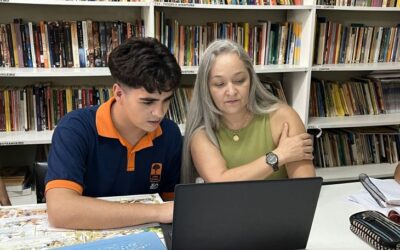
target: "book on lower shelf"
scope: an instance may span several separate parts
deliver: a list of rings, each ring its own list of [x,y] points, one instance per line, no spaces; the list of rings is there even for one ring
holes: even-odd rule
[[[370,127],[340,128],[342,129],[326,129],[322,130],[322,136],[314,141],[314,165],[317,167],[330,167],[356,165],[373,164],[387,163],[392,164],[399,162],[400,142],[400,137],[399,126]]]
[[[31,194],[32,190],[32,173],[29,166],[12,166],[4,167],[0,168],[0,174],[6,187],[6,189],[10,197],[20,196],[25,195]]]
[[[6,188],[7,192],[9,197],[16,197],[30,195],[32,194],[32,187],[30,185],[25,188],[21,189],[23,190],[17,191],[9,191],[7,187]]]

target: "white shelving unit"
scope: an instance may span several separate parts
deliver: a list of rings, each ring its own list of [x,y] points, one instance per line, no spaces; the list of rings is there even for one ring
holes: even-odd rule
[[[344,24],[359,23],[370,25],[397,25],[400,18],[400,8],[371,7],[337,6],[326,6],[316,5],[316,16],[326,17],[327,20]],[[322,128],[320,129],[333,128],[364,127],[376,126],[395,125],[400,125],[400,114],[386,114],[382,115],[365,115],[342,117],[309,117],[307,123],[307,128]],[[372,63],[312,65],[312,76],[322,77],[323,79],[336,80],[344,80],[337,77],[349,79],[353,76],[358,76],[367,74],[371,71],[388,71],[400,69],[400,63]],[[324,177],[324,181],[329,182],[357,180],[360,173],[365,173],[374,177],[392,177],[397,164],[372,164],[356,166],[346,166],[317,169],[317,175]]]
[[[399,8],[397,7],[372,7],[352,6],[342,6],[324,5],[316,5],[316,9],[319,10],[321,9],[326,10],[331,10],[350,11],[372,11],[377,12],[375,11],[384,12],[390,12],[395,11],[393,12],[399,11]]]
[[[313,71],[363,71],[384,70],[399,70],[400,68],[400,63],[360,63],[358,64],[332,64],[318,65],[314,65],[312,68]]]
[[[357,166],[348,166],[329,168],[316,168],[316,174],[323,177],[325,182],[336,182],[351,181],[358,180],[359,173],[365,173],[371,177],[378,178],[386,178],[392,176],[395,170],[397,164],[390,164],[387,163],[383,164],[372,164]]]
[[[398,124],[400,123],[400,114],[381,114],[379,115],[362,115],[342,117],[313,117],[309,118],[308,123],[308,128],[322,128],[320,129],[329,128],[354,127],[384,126]]]
[[[105,67],[100,67],[98,68],[0,68],[0,77],[33,77],[31,76],[40,77],[84,77],[91,76],[89,77],[98,76],[111,76],[109,69]]]
[[[308,118],[309,101],[311,78],[314,73],[325,74],[331,79],[335,79],[336,72],[355,72],[377,70],[395,70],[400,69],[400,63],[357,64],[343,65],[325,65],[313,66],[312,64],[316,19],[317,14],[325,16],[334,21],[358,22],[378,24],[397,23],[400,18],[400,8],[344,7],[315,5],[315,0],[304,0],[304,6],[244,6],[166,3],[155,2],[151,0],[139,2],[114,2],[50,0],[0,0],[0,23],[9,23],[15,18],[21,18],[28,21],[53,20],[71,20],[88,19],[103,21],[115,20],[132,21],[139,18],[143,19],[147,36],[154,37],[155,19],[155,10],[164,10],[166,18],[177,19],[182,25],[204,24],[208,22],[248,22],[253,24],[261,20],[276,21],[297,21],[302,23],[300,65],[268,65],[255,67],[257,73],[280,79],[283,84],[288,102],[297,112],[308,128],[333,128],[359,126],[389,125],[400,123],[400,114],[394,115],[366,116],[335,118]],[[10,86],[15,82],[20,85],[29,83],[29,79],[61,81],[63,85],[71,78],[76,82],[85,81],[89,79],[104,80],[101,84],[113,84],[108,68],[54,68],[50,69],[36,68],[0,68],[0,86]],[[325,181],[339,181],[356,179],[360,171],[369,173],[376,177],[387,177],[392,175],[394,166],[378,165],[340,167],[328,169],[318,169],[317,173],[323,177]],[[51,142],[52,130],[42,132],[24,132],[0,133],[0,146],[47,144]],[[193,85],[198,67],[185,67],[182,68],[184,80]]]
[[[19,145],[29,145],[46,144],[50,144],[53,133],[53,131],[52,131],[46,130],[48,131],[20,131],[4,132],[0,133],[0,146]]]

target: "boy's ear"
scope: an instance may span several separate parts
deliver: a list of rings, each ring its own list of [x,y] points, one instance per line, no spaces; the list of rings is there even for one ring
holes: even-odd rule
[[[113,85],[113,92],[116,98],[120,98],[122,94],[122,89],[120,85],[121,84],[115,83]]]

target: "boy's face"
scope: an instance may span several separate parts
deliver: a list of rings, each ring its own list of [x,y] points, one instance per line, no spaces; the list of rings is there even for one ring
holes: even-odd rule
[[[115,91],[120,91],[119,101],[121,105],[122,109],[122,113],[124,113],[126,121],[131,123],[133,126],[146,132],[150,132],[155,130],[158,126],[165,115],[169,107],[170,102],[173,96],[173,91],[163,92],[161,94],[157,92],[153,93],[147,92],[144,88],[134,89],[135,88],[121,87]]]

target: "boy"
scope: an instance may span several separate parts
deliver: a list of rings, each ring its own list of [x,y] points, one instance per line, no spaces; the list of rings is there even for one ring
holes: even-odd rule
[[[182,136],[176,124],[169,120],[163,118],[168,109],[174,91],[179,85],[181,74],[180,68],[174,57],[166,47],[153,38],[132,38],[113,50],[109,57],[109,67],[115,82],[113,86],[113,97],[102,105],[74,111],[66,115],[58,124],[52,139],[52,144],[48,160],[49,167],[46,179],[46,198],[50,223],[56,227],[80,229],[98,229],[123,227],[152,222],[168,223],[172,221],[173,203],[169,202],[162,204],[123,204],[91,198],[97,197],[128,195],[151,193],[171,194],[179,180],[181,157]]]

